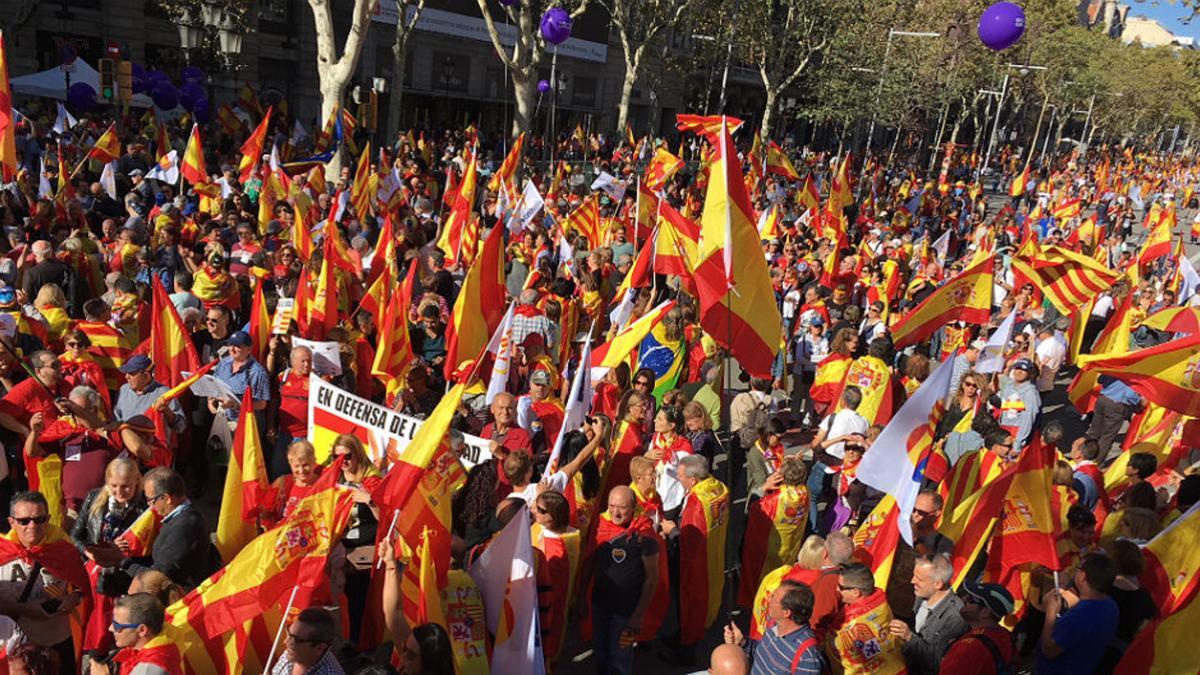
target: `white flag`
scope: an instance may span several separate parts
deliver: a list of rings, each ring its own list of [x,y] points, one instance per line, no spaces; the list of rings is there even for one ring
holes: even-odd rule
[[[300,122],[297,118],[294,122],[291,138],[292,145],[297,145],[304,139],[308,137],[308,133]]]
[[[545,671],[540,635],[537,590],[528,506],[523,506],[518,512],[492,541],[484,552],[470,568],[469,573],[478,586],[484,605],[488,630],[496,636],[492,654],[491,673],[519,673],[523,675],[544,675]]]
[[[528,225],[544,207],[544,201],[538,190],[531,180],[527,179],[524,187],[519,210],[519,218],[523,227]]]
[[[494,355],[494,363],[485,398],[486,403],[490,405],[498,394],[506,392],[511,367],[513,347],[512,340],[513,319],[515,303],[510,303],[504,318],[491,338],[487,350]]]
[[[78,121],[71,114],[61,103],[56,103],[57,107],[57,115],[52,130],[60,136],[77,125]]]
[[[975,366],[977,372],[983,374],[999,372],[1003,370],[1005,364],[1004,351],[1011,337],[1015,323],[1016,311],[1010,313],[997,329],[989,336],[986,346],[977,359]]]
[[[1179,261],[1181,276],[1181,285],[1178,300],[1183,304],[1188,304],[1189,299],[1198,291],[1200,291],[1200,276],[1191,261],[1186,255],[1181,255]]]
[[[99,182],[111,199],[117,200],[117,189],[115,177],[115,162],[108,162],[103,167]]]
[[[179,183],[178,152],[173,150],[166,155],[146,174],[145,178],[148,179],[158,180],[170,184]]]
[[[589,364],[591,360],[591,331],[589,329],[588,338],[584,343],[580,358],[565,408],[564,419],[559,433],[543,474],[543,478],[547,478],[557,470],[564,436],[568,431],[578,429],[584,422],[590,409],[594,391]]]
[[[927,425],[935,406],[945,398],[948,392],[953,366],[953,359],[948,359],[939,365],[904,404],[865,453],[858,469],[857,478],[866,485],[893,495],[899,509],[898,524],[900,532],[906,542],[912,545],[913,539],[910,519],[923,478],[908,450],[909,438],[920,426]]]
[[[610,314],[610,320],[613,326],[617,326],[618,330],[622,330],[632,315],[634,304],[638,289],[634,288],[629,288],[619,304]]]
[[[938,259],[940,264],[944,264],[948,253],[950,237],[950,230],[946,230],[937,240],[933,242],[932,247],[938,254]]]
[[[626,188],[625,184],[606,172],[601,171],[589,188],[592,190],[601,190],[605,192],[612,201],[620,203],[623,198]]]
[[[39,158],[39,183],[38,194],[39,198],[53,198],[54,192],[44,167],[44,157]]]

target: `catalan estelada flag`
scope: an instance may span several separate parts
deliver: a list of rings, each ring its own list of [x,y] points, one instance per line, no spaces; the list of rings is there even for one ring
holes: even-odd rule
[[[502,236],[505,228],[497,224],[484,241],[480,254],[468,270],[455,304],[445,333],[447,352],[445,357],[444,370],[447,381],[452,380],[461,363],[479,358],[504,316],[506,291],[504,283],[504,254]]]
[[[200,368],[200,358],[189,333],[186,330],[158,275],[152,275],[153,294],[151,308],[150,357],[154,365],[155,379],[169,387],[181,382],[184,378],[183,372],[193,372]]]
[[[685,166],[683,160],[670,153],[665,147],[660,147],[656,151],[645,171],[642,184],[652,191],[661,190],[668,180]]]
[[[115,161],[121,157],[122,146],[113,122],[97,140],[86,156],[89,159],[95,159],[103,163]]]
[[[199,125],[195,123],[189,137],[180,168],[183,179],[193,183],[207,183],[208,177],[205,162],[204,151],[200,133]]]
[[[700,224],[699,263],[694,272],[699,292],[701,325],[707,334],[727,348],[743,369],[754,377],[770,377],[772,365],[782,343],[782,321],[752,215],[752,210],[729,130],[726,126],[719,132]]]
[[[8,76],[7,53],[5,48],[3,31],[0,31],[0,179],[6,182],[10,182],[15,178],[17,170],[17,161],[15,141],[15,130],[16,124],[12,101],[12,95]]]
[[[1015,177],[1010,185],[1010,197],[1018,197],[1024,194],[1028,188],[1030,177],[1030,168],[1027,163],[1022,172]]]
[[[1079,379],[1087,375],[1110,375],[1121,380],[1149,401],[1188,416],[1200,417],[1200,335],[1190,335],[1151,347],[1119,355],[1081,355]]]
[[[263,449],[254,412],[251,391],[248,386],[243,393],[238,422],[231,450],[216,532],[215,543],[224,560],[232,560],[251,541],[257,536],[258,517],[267,501],[270,487],[267,481]]]
[[[931,336],[940,328],[953,321],[961,321],[981,325],[986,323],[990,318],[993,281],[994,259],[989,257],[976,265],[969,267],[950,279],[927,298],[900,318],[892,328],[892,337],[897,348],[915,344]]]
[[[717,618],[722,601],[725,579],[725,545],[730,513],[729,491],[724,484],[711,475],[694,485],[685,498],[680,517],[680,587],[689,591],[680,595],[680,636],[683,643],[694,644],[702,639],[706,630]]]
[[[1021,248],[1011,262],[1014,272],[1038,287],[1062,314],[1071,314],[1084,304],[1109,289],[1120,276],[1091,258],[1057,246],[1040,247],[1031,237]]]

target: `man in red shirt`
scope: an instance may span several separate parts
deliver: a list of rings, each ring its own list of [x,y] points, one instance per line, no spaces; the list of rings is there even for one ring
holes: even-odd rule
[[[501,468],[509,452],[523,452],[533,457],[532,438],[528,432],[516,425],[516,400],[510,393],[500,393],[494,398],[490,408],[494,421],[483,428],[481,437],[490,441],[489,448],[496,463],[498,479],[496,489],[497,501],[512,492],[512,485]]]
[[[1010,671],[1015,654],[1011,633],[999,625],[999,620],[1013,611],[1014,603],[1009,591],[999,584],[964,581],[960,594],[964,604],[960,612],[970,628],[968,632],[953,642],[941,661],[939,672],[943,675],[993,675],[1001,671],[1001,666]]]
[[[62,381],[61,364],[55,355],[48,351],[37,351],[29,358],[33,374],[12,388],[0,401],[0,425],[22,437],[29,436],[29,421],[34,414],[41,413],[47,422],[57,419],[60,414],[77,414],[88,415],[87,411],[74,407],[65,399],[68,393]]]

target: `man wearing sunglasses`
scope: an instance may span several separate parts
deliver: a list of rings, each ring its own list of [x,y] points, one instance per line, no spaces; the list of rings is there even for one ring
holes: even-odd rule
[[[959,594],[962,604],[960,614],[969,627],[969,631],[953,642],[941,661],[939,672],[944,675],[994,675],[1004,669],[1011,671],[1011,665],[1015,652],[1011,633],[1000,625],[1000,620],[1013,611],[1014,603],[1009,591],[1001,585],[965,580]]]
[[[69,538],[60,528],[50,523],[49,506],[44,496],[37,492],[21,492],[10,501],[8,521],[12,531],[0,537],[0,614],[15,618],[22,631],[37,645],[53,649],[59,655],[63,673],[73,673],[75,661],[69,615],[81,599],[80,590],[91,587],[78,552]]]
[[[296,621],[287,627],[286,648],[283,655],[271,670],[272,675],[292,675],[297,672],[307,675],[344,675],[343,669],[337,660],[332,648],[336,633],[334,618],[330,612],[320,607],[311,607],[300,612]]]
[[[112,666],[99,661],[91,661],[90,675],[109,675],[117,672],[141,675],[174,675],[183,672],[182,659],[179,649],[162,631],[165,619],[165,611],[159,600],[149,593],[138,593],[124,596],[116,600],[110,630],[114,637],[115,644],[120,650],[114,658]]]

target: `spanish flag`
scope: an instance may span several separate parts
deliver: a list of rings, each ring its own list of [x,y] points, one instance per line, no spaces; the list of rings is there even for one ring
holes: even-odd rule
[[[766,165],[766,173],[780,176],[790,180],[799,180],[799,175],[794,166],[781,147],[774,141],[768,141],[765,161]]]
[[[685,644],[694,644],[702,639],[706,630],[717,618],[723,597],[725,578],[725,550],[730,511],[729,491],[724,484],[711,475],[694,486],[685,498],[680,517],[680,588],[688,591],[680,594],[680,641]]]
[[[184,154],[180,169],[183,179],[193,183],[207,183],[208,177],[205,162],[204,151],[198,124],[194,124]]]
[[[1200,417],[1200,368],[1196,365],[1200,359],[1200,335],[1190,335],[1151,347],[1119,355],[1100,354],[1080,356],[1081,370],[1077,380],[1089,374],[1097,376],[1106,374],[1120,379],[1149,401],[1189,416]]]
[[[985,324],[990,318],[993,280],[994,258],[989,258],[960,272],[914,308],[901,317],[892,328],[892,335],[896,347],[901,348],[917,343],[931,336],[940,328],[953,321],[962,321],[979,325]]]
[[[16,123],[12,101],[12,94],[8,76],[7,54],[4,42],[3,32],[0,30],[0,181],[9,182],[15,178],[17,170],[17,159],[15,141],[15,131]]]
[[[622,329],[609,341],[595,348],[591,355],[591,364],[593,381],[598,381],[611,369],[626,361],[641,344],[651,331],[675,305],[675,300],[665,302]]]
[[[86,156],[89,159],[94,159],[104,163],[115,161],[121,157],[122,146],[115,129],[115,124],[113,122],[97,140]]]
[[[842,388],[846,373],[854,360],[851,356],[838,353],[831,353],[818,364],[813,383],[810,388],[810,397],[816,402],[827,406],[835,403]]]
[[[189,334],[184,328],[183,323],[174,305],[171,301],[158,275],[152,275],[153,296],[151,308],[150,357],[154,364],[155,378],[160,382],[170,387],[184,379],[183,373],[195,371],[200,367],[200,358]]]
[[[1200,586],[1200,548],[1195,544],[1200,534],[1200,509],[1194,506],[1190,510],[1157,535],[1142,548],[1147,563],[1142,578],[1144,585],[1164,614],[1176,610],[1195,597]]]
[[[239,180],[243,182],[248,180],[254,168],[261,161],[267,132],[268,131],[273,110],[273,106],[267,108],[266,113],[256,128],[242,145],[240,149],[242,157],[239,163]]]
[[[1024,194],[1028,188],[1030,177],[1030,166],[1027,164],[1021,173],[1015,177],[1010,185],[1010,197],[1018,197]]]
[[[499,325],[505,312],[504,253],[502,238],[504,227],[497,223],[484,241],[482,250],[466,274],[445,332],[447,353],[445,357],[444,368],[446,379],[450,381],[461,363],[478,358],[486,347],[492,334]]]
[[[807,211],[818,211],[820,206],[819,194],[811,173],[805,179],[804,185],[796,194],[796,203]]]
[[[728,349],[744,370],[755,377],[770,377],[772,365],[782,343],[782,323],[768,271],[752,216],[752,210],[728,127],[720,130],[700,225],[699,264],[694,272],[699,290],[701,324],[706,333]]]
[[[1024,565],[1034,563],[1053,570],[1060,568],[1056,542],[1061,534],[1061,525],[1054,517],[1050,499],[1053,492],[1053,475],[1058,455],[1051,444],[1036,443],[1025,450],[1020,460],[1013,468],[1014,474],[1004,501],[1002,518],[993,533],[987,559],[988,575],[1013,590],[1019,590],[1019,568]]]
[[[1071,314],[1095,297],[1112,287],[1120,276],[1092,259],[1061,247],[1053,246],[1042,248],[1031,238],[1021,248],[1011,262],[1014,273],[1028,280],[1044,292],[1045,296],[1064,314]]]
[[[592,193],[577,207],[571,213],[562,224],[562,232],[573,230],[584,236],[588,241],[589,249],[595,250],[602,246],[604,238],[603,234],[604,230],[600,217],[599,200],[599,193]]]
[[[957,588],[970,572],[978,555],[984,550],[997,522],[1001,516],[1008,492],[1016,473],[1014,465],[1003,469],[996,478],[955,504],[946,503],[938,528],[940,532],[955,543],[951,557],[954,571],[952,586]],[[987,449],[976,452],[992,454]],[[1028,451],[1024,454],[1033,456]]]
[[[886,588],[888,584],[896,550],[899,546],[901,537],[898,525],[899,509],[893,496],[886,493],[877,505],[854,533],[853,542],[855,546],[853,557],[869,567],[872,571],[877,587]]]
[[[1115,675],[1173,675],[1177,673],[1192,673],[1200,670],[1200,661],[1194,648],[1187,647],[1195,642],[1195,628],[1200,619],[1200,601],[1194,595],[1178,604],[1172,611],[1160,607],[1158,619],[1140,629],[1135,635],[1114,671]]]
[[[849,171],[852,160],[851,153],[847,152],[832,180],[829,201],[838,212],[854,203],[852,182]]]
[[[465,169],[464,177],[457,190],[450,207],[450,211],[445,221],[437,244],[446,256],[446,264],[449,268],[459,264],[464,264],[474,258],[474,245],[465,246],[464,242],[469,241],[466,231],[470,224],[475,205],[477,181],[477,161],[475,153],[471,153]]]
[[[257,536],[257,521],[270,489],[265,472],[264,455],[250,389],[248,386],[243,393],[238,422],[228,464],[216,533],[215,543],[224,560],[232,560],[251,541]]]
[[[661,190],[670,178],[683,168],[684,164],[683,160],[673,155],[664,147],[660,147],[656,151],[645,171],[642,184],[652,191]]]
[[[430,623],[437,624],[448,631],[444,603],[435,571],[435,566],[431,549],[430,543],[433,536],[427,527],[422,533],[420,539],[421,543],[416,554],[418,561],[418,573],[419,599],[416,618],[416,625]]]
[[[332,268],[331,259],[335,256],[332,252],[336,229],[326,235],[324,243],[324,254],[318,278],[309,309],[308,337],[322,341],[338,323],[338,284],[335,272]]]
[[[803,485],[781,485],[778,490],[771,491],[750,507],[743,544],[738,600],[740,606],[751,606],[760,581],[774,569],[794,561],[806,534],[809,499],[807,488]]]
[[[677,129],[682,132],[689,131],[705,137],[711,144],[716,144],[723,129],[727,128],[730,134],[735,133],[744,124],[742,120],[729,116],[710,116],[691,114],[677,114]]]
[[[1140,267],[1159,258],[1171,254],[1172,229],[1175,222],[1173,215],[1174,211],[1170,210],[1171,216],[1167,217],[1167,209],[1163,209],[1153,226],[1141,248],[1137,258],[1137,265]]]
[[[778,205],[772,205],[769,210],[760,215],[757,227],[759,234],[760,240],[766,241],[781,238],[780,215]]]
[[[1081,200],[1078,198],[1066,198],[1053,208],[1053,215],[1058,221],[1067,220],[1080,215],[1082,210]]]
[[[654,242],[652,266],[655,273],[680,276],[691,290],[696,288],[692,271],[697,267],[699,251],[700,228],[695,222],[685,217],[677,210],[669,204],[664,202],[660,206],[658,213],[657,228],[658,232]]]
[[[375,356],[370,373],[384,382],[389,399],[403,388],[408,365],[416,359],[410,339],[408,315],[419,260],[414,259],[402,285],[397,292],[392,293],[384,312],[377,323],[379,332]]]

